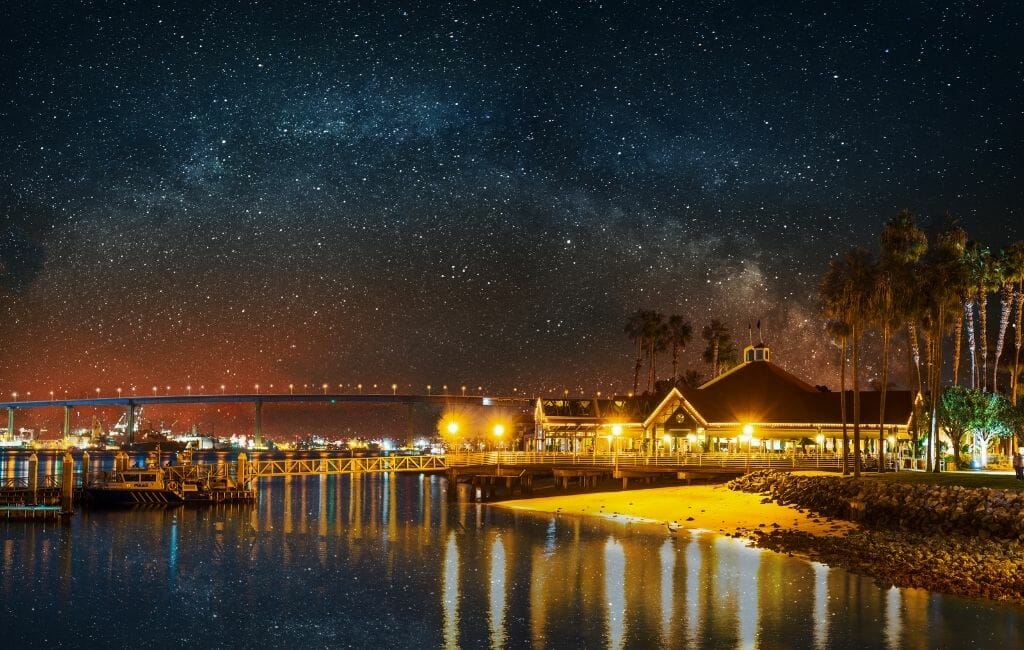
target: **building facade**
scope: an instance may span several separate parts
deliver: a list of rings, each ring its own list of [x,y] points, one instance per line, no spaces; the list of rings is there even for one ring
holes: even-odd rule
[[[535,408],[535,430],[526,447],[533,451],[557,451],[583,454],[615,451],[649,454],[691,452],[756,451],[760,452],[815,451],[840,451],[845,410],[847,428],[852,437],[853,391],[843,394],[817,389],[772,362],[770,349],[762,343],[745,348],[741,364],[697,388],[674,388],[659,398],[647,396],[605,398],[538,399]],[[886,443],[886,452],[892,451],[902,441],[908,440],[916,395],[909,390],[888,390],[886,396],[884,414],[880,412],[881,392],[864,390],[860,394],[860,422],[862,445],[867,452],[877,452],[880,436]]]

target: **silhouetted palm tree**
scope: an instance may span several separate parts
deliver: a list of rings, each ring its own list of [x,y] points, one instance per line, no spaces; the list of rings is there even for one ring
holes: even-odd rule
[[[849,325],[853,368],[853,402],[854,422],[853,433],[854,455],[854,476],[859,478],[861,469],[860,428],[860,397],[858,345],[860,337],[869,321],[871,298],[876,284],[874,261],[867,250],[857,247],[850,250],[840,258],[832,261],[822,281],[820,293],[823,313],[826,317],[843,321]]]
[[[711,364],[712,377],[717,377],[719,374],[719,360],[720,350],[724,342],[729,339],[729,328],[717,319],[713,319],[709,325],[704,326],[702,333],[702,339],[708,343],[703,356],[706,362]]]
[[[846,369],[848,340],[850,333],[850,327],[846,322],[836,319],[827,321],[826,330],[833,341],[839,344],[841,361],[840,403],[843,441],[842,454],[842,475],[849,475],[849,443],[847,427],[846,396]]]
[[[939,429],[938,416],[938,397],[941,393],[941,372],[943,363],[942,340],[949,328],[950,317],[959,310],[959,297],[956,289],[964,284],[969,276],[965,253],[967,249],[966,233],[960,227],[948,226],[936,236],[935,244],[931,246],[921,265],[923,312],[923,322],[929,343],[929,402],[930,406],[929,439],[932,453],[928,456],[929,470],[940,472],[941,448],[938,442]]]
[[[692,338],[692,325],[681,316],[673,314],[668,318],[668,336],[672,354],[672,381],[676,382],[678,378],[679,355],[685,348]]]
[[[665,351],[668,346],[668,325],[665,323],[663,314],[656,312],[650,312],[648,322],[649,371],[647,391],[653,392],[657,380],[656,373],[656,362],[658,353]]]
[[[645,338],[644,339],[645,312],[644,310],[639,309],[630,315],[625,326],[624,330],[631,340],[636,342],[637,352],[634,371],[633,388],[633,394],[636,394],[638,388],[640,371],[642,367],[642,361]]]
[[[916,226],[910,213],[904,210],[886,224],[882,231],[878,270],[876,277],[872,316],[882,333],[881,387],[879,409],[879,451],[883,450],[885,445],[885,411],[888,386],[889,354],[892,331],[906,321],[908,313],[906,308],[909,303],[907,292],[913,273],[913,268],[928,247],[925,234]],[[879,462],[879,471],[884,472],[884,464]]]

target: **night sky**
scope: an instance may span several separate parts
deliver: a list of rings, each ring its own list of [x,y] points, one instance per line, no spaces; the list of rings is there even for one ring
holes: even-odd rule
[[[699,329],[715,316],[745,345],[748,323],[761,319],[777,362],[813,382],[836,384],[834,357],[816,310],[817,285],[830,257],[854,244],[873,246],[883,223],[904,207],[935,228],[947,212],[994,251],[1023,236],[1023,11],[1019,3],[786,3],[783,9],[740,3],[607,4],[515,3],[277,3],[54,3],[5,2],[0,85],[0,180],[3,343],[0,347],[0,391],[56,396],[171,386],[235,387],[340,384],[424,392],[426,385],[483,386],[486,393],[626,392],[632,385],[633,347],[622,331],[627,315],[640,307],[683,314]],[[704,371],[697,340],[683,358]]]

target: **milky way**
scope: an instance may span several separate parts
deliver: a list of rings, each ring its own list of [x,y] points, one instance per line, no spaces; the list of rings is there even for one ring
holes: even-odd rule
[[[622,332],[627,315],[641,307],[685,315],[698,328],[717,316],[746,344],[748,324],[761,318],[778,362],[816,382],[836,383],[816,306],[817,282],[830,257],[854,244],[872,246],[883,223],[905,206],[932,228],[948,213],[994,250],[1022,237],[1022,10],[1013,3],[872,3],[856,8],[805,3],[781,9],[718,3],[656,7],[595,4],[318,3],[317,8],[203,2],[137,6],[30,3],[4,7],[1,177],[4,337],[0,358],[0,390],[58,394],[203,385],[367,384],[423,392],[425,385],[484,385],[489,392],[624,391],[631,389],[633,346]],[[700,345],[693,344],[683,361],[698,368]]]

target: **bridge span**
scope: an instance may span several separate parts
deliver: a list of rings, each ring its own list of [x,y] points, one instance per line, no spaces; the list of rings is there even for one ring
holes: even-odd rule
[[[127,438],[129,443],[133,442],[136,422],[136,408],[148,405],[193,405],[239,403],[248,403],[254,406],[254,437],[257,448],[262,447],[262,412],[264,404],[285,403],[354,404],[403,405],[427,404],[441,406],[460,406],[493,407],[499,406],[528,407],[534,402],[534,398],[522,396],[498,396],[435,394],[424,395],[395,393],[390,394],[338,393],[323,392],[298,394],[290,393],[203,394],[155,395],[151,396],[139,395],[111,397],[82,398],[18,401],[0,401],[0,409],[7,409],[8,421],[8,435],[14,435],[15,411],[51,408],[64,408],[63,436],[68,439],[71,428],[71,410],[76,407],[120,407],[125,409],[127,417]]]

